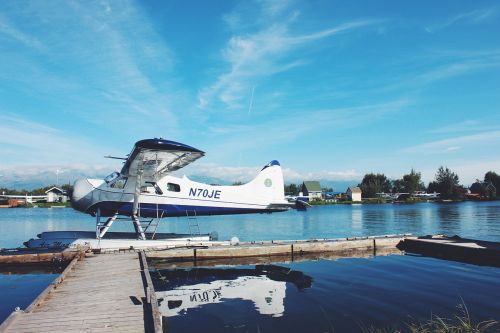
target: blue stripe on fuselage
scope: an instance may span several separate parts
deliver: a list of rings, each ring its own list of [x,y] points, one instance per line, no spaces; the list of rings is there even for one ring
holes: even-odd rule
[[[179,205],[164,204],[140,203],[140,217],[155,217],[159,216],[168,217],[195,216],[225,215],[236,214],[268,213],[283,211],[286,209],[248,208],[216,207],[210,206]],[[113,216],[117,211],[119,215],[132,216],[133,203],[111,202],[107,202],[100,202],[89,208],[88,213],[94,214],[98,207],[100,210],[101,216]]]

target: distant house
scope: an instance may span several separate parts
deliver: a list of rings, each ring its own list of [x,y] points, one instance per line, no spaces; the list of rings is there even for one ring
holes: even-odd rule
[[[348,196],[349,201],[355,202],[359,202],[363,201],[361,199],[362,192],[360,188],[358,187],[349,187],[346,192],[347,198]]]
[[[321,199],[322,197],[322,192],[320,184],[318,181],[304,181],[302,185],[301,191],[303,194],[303,196],[307,196],[310,200],[317,199]]]
[[[482,182],[478,180],[474,183],[471,186],[469,190],[471,194],[467,194],[467,197],[472,198],[483,198],[492,199],[496,197],[497,195],[497,190],[495,186],[490,182]]]
[[[66,192],[63,190],[57,187],[53,187],[44,192],[47,196],[47,202],[66,202],[68,198]]]

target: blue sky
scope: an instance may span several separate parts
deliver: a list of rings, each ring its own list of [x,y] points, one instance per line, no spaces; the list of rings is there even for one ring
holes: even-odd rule
[[[500,5],[496,1],[205,1],[1,1],[0,10],[0,186],[22,180],[55,181],[55,169],[63,170],[60,177],[65,181],[80,175],[101,175],[121,167],[116,161],[103,159],[104,154],[123,155],[129,152],[134,142],[140,139],[160,136],[205,150],[207,156],[184,170],[187,175],[211,177],[227,181],[248,180],[268,161],[276,158],[283,165],[287,182],[315,179],[327,181],[357,181],[367,172],[382,172],[392,178],[400,177],[412,168],[422,172],[425,181],[432,180],[438,167],[444,164],[458,173],[463,183],[469,184],[489,170],[500,172],[500,36]]]

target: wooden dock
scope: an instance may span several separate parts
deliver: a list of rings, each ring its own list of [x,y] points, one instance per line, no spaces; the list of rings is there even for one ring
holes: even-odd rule
[[[247,262],[253,261],[266,262],[266,258],[275,258],[279,261],[286,259],[293,261],[304,259],[331,257],[335,258],[355,256],[362,256],[400,252],[396,247],[399,242],[412,235],[385,235],[383,236],[355,237],[351,238],[301,240],[288,240],[253,242],[240,242],[234,244],[215,242],[210,246],[199,246],[187,248],[177,248],[148,251],[147,255],[148,259],[153,260],[155,264],[159,261],[168,262],[193,262],[202,265],[210,261],[234,260],[238,262],[245,262],[245,258],[254,258]]]
[[[161,332],[161,321],[145,258],[143,253],[130,252],[125,253],[92,255],[79,261],[76,257],[59,278],[54,281],[27,309],[13,312],[0,327],[0,332]]]

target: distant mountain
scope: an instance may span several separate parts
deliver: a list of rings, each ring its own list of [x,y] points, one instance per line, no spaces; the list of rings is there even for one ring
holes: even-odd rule
[[[91,178],[103,178],[112,171],[107,168],[85,169],[86,170],[73,168],[73,169],[66,168],[59,173],[59,178],[54,171],[26,169],[10,170],[1,170],[2,177],[0,177],[0,188],[6,188],[20,190],[30,190],[56,184],[58,181],[58,185],[73,183],[76,179],[93,177]]]

